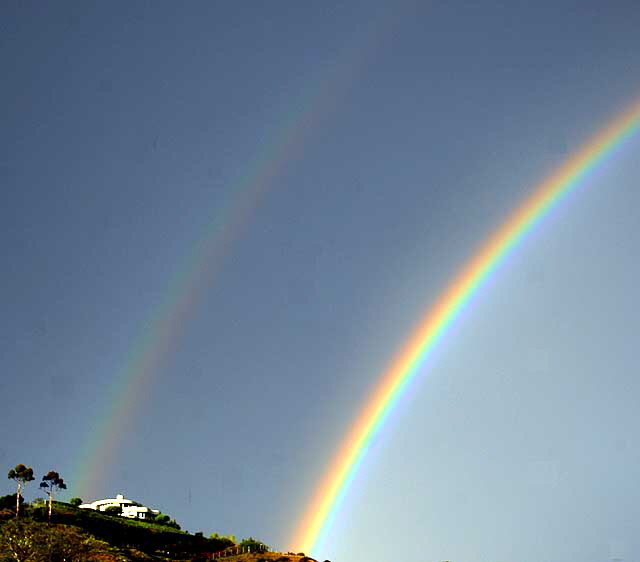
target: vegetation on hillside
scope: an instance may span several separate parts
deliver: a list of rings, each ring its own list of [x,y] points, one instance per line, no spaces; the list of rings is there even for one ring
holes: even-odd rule
[[[235,562],[252,561],[306,562],[312,559],[296,555],[285,555],[270,552],[264,543],[251,537],[239,541],[232,535],[223,536],[213,532],[207,539],[201,531],[193,534],[182,531],[177,523],[167,515],[159,514],[144,520],[119,517],[119,507],[112,513],[78,508],[83,500],[74,497],[69,503],[55,501],[54,493],[67,487],[58,472],[50,471],[42,477],[41,489],[47,493],[47,498],[38,498],[31,505],[23,500],[22,491],[27,483],[34,480],[33,469],[20,464],[8,472],[8,477],[17,483],[16,493],[0,497],[0,562],[126,562],[161,561],[202,562],[216,558]]]
[[[99,540],[87,533],[76,527],[63,525],[51,525],[47,523],[40,523],[26,518],[16,519],[5,522],[0,528],[0,559],[4,561],[27,562],[74,562],[78,561],[95,562],[124,562],[137,559],[128,557],[117,549],[110,546],[107,542]]]

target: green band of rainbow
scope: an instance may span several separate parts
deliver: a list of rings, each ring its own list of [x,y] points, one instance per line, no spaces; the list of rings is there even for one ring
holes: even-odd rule
[[[433,306],[428,310],[408,341],[383,374],[380,381],[347,435],[318,488],[292,541],[295,549],[315,554],[324,541],[347,493],[374,439],[407,386],[417,374],[432,350],[479,287],[531,229],[537,223],[586,176],[640,127],[640,100],[619,114],[572,155],[554,172],[535,188],[532,192],[488,238],[448,285]]]

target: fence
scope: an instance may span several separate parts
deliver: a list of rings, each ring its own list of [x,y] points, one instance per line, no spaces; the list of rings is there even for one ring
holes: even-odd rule
[[[242,546],[234,545],[222,551],[217,552],[213,553],[212,559],[219,559],[237,555],[245,553],[258,552],[264,552],[268,551],[268,547],[265,545],[258,545]]]

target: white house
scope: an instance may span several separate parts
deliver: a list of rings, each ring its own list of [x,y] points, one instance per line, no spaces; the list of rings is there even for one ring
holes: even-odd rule
[[[121,516],[131,518],[146,519],[149,513],[156,515],[161,512],[159,510],[151,509],[136,502],[125,498],[122,494],[117,494],[115,498],[104,499],[77,506],[81,509],[92,509],[98,511],[105,511],[108,507],[115,506],[120,507],[121,511]]]

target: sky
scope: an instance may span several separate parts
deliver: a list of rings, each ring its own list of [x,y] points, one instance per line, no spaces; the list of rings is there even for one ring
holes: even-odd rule
[[[86,502],[120,493],[169,514],[189,530],[251,536],[284,550],[338,446],[384,369],[442,289],[483,240],[532,189],[613,116],[640,97],[640,6],[635,2],[371,2],[3,2],[0,20],[0,257],[0,422],[0,459],[7,471],[19,462],[33,467],[38,481],[48,470],[58,470],[70,489],[60,499],[80,494]],[[414,560],[465,562],[592,562],[640,559],[638,465],[640,461],[638,360],[640,248],[640,137],[635,135],[543,219],[480,290],[443,339],[380,432],[316,558],[338,562]],[[40,495],[35,481],[26,487],[27,500]]]

